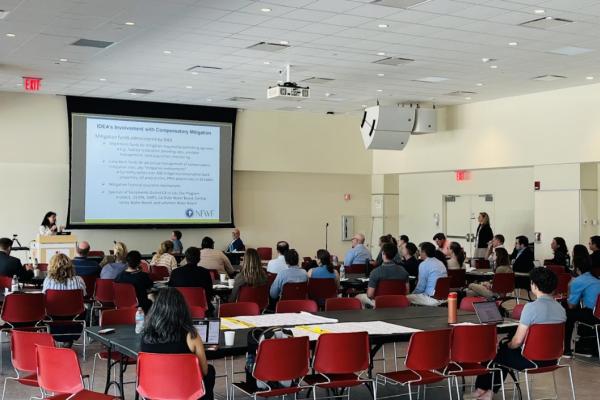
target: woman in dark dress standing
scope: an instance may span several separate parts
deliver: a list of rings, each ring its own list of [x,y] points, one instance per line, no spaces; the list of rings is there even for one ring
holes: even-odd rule
[[[493,239],[493,232],[490,225],[489,215],[485,212],[480,212],[478,218],[479,224],[476,233],[476,247],[474,255],[474,258],[485,258],[489,242]]]

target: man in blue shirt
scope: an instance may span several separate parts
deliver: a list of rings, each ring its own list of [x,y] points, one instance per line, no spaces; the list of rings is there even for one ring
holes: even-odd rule
[[[447,271],[443,263],[435,257],[436,250],[434,244],[427,242],[420,243],[420,254],[422,261],[419,267],[419,271],[417,284],[413,293],[406,296],[412,304],[428,306],[437,306],[443,302],[432,297],[435,293],[435,289],[438,278],[447,277]]]
[[[343,262],[345,266],[356,264],[365,264],[367,260],[371,261],[371,254],[369,250],[364,246],[365,238],[364,234],[358,233],[353,236],[352,241],[352,247],[345,255]]]
[[[288,267],[278,273],[276,278],[271,286],[270,293],[271,298],[276,299],[280,297],[283,287],[287,283],[299,283],[306,282],[308,279],[306,271],[299,266],[299,256],[295,249],[291,249],[285,253],[284,257]]]
[[[567,320],[565,326],[565,334],[564,357],[569,358],[572,356],[571,341],[575,323],[579,321],[591,325],[600,324],[600,320],[595,317],[593,312],[600,292],[600,278],[593,273],[599,270],[589,270],[590,266],[584,263],[584,265],[580,265],[578,269],[579,276],[571,281],[569,288],[569,295],[567,301],[568,305],[567,312]],[[582,307],[579,306],[581,301]]]
[[[100,268],[98,262],[91,260],[87,258],[90,250],[90,245],[87,241],[83,241],[78,244],[76,249],[77,255],[72,261],[73,265],[74,265],[76,274],[80,276],[100,276]]]

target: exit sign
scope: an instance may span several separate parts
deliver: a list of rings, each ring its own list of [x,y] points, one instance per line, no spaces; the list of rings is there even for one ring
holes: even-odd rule
[[[456,171],[455,172],[455,178],[457,182],[459,182],[466,181],[470,179],[470,171],[462,170],[458,170]]]
[[[41,82],[42,78],[30,77],[23,77],[23,85],[25,90],[28,91],[39,91],[41,88]]]

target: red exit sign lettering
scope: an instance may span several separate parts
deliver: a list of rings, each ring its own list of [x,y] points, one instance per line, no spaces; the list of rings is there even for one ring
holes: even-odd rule
[[[460,182],[470,180],[470,171],[462,170],[459,170],[455,171],[455,178],[457,182]]]
[[[25,90],[28,91],[39,91],[41,88],[41,82],[42,78],[30,77],[23,77],[23,85]]]

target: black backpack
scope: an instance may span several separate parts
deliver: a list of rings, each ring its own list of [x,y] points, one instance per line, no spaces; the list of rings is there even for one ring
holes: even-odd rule
[[[268,389],[267,385],[261,381],[257,381],[252,374],[255,362],[257,352],[260,342],[267,339],[282,338],[293,337],[293,333],[290,329],[278,327],[272,327],[270,328],[254,328],[248,332],[247,344],[248,348],[246,356],[245,375],[246,373],[246,382],[253,390],[262,389]],[[290,381],[269,381],[267,383],[270,388],[277,388],[290,387],[293,383]]]

